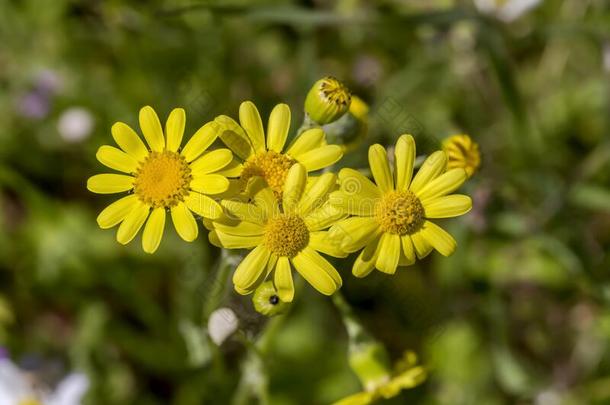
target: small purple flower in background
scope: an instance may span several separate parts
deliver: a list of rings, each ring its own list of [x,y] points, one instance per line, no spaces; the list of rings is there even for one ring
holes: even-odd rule
[[[84,374],[78,373],[71,374],[66,377],[53,389],[42,387],[34,382],[32,378],[6,357],[0,360],[0,405],[19,405],[23,404],[32,405],[79,405],[81,402],[89,387],[89,380]]]
[[[57,129],[62,139],[67,142],[72,143],[79,142],[89,137],[94,127],[94,120],[93,116],[88,109],[81,107],[72,107],[63,111],[59,118],[57,125]]]
[[[46,69],[39,72],[35,78],[33,88],[24,94],[18,99],[16,108],[18,114],[24,117],[39,120],[45,118],[49,113],[53,96],[62,88],[62,80],[54,71]]]
[[[36,91],[30,91],[19,99],[18,103],[17,110],[20,115],[26,118],[36,119],[38,120],[42,119],[48,115],[50,108],[50,103],[48,97],[45,96]]]

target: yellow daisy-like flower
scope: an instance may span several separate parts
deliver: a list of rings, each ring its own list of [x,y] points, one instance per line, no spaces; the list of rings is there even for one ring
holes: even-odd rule
[[[252,187],[252,204],[234,200],[223,200],[221,203],[231,215],[213,222],[213,230],[209,235],[210,240],[214,245],[230,249],[253,249],[238,266],[233,276],[233,280],[236,291],[241,294],[249,294],[271,274],[279,298],[285,302],[292,302],[294,295],[292,272],[292,266],[316,289],[323,294],[332,295],[342,284],[341,277],[334,267],[317,252],[343,258],[346,254],[328,239],[326,229],[344,215],[328,205],[328,195],[336,186],[336,174],[326,173],[315,179],[308,179],[305,166],[297,163],[292,166],[288,172],[280,204],[272,190],[260,179],[254,179]]]
[[[442,144],[443,149],[447,155],[448,159],[447,166],[448,169],[459,168],[463,168],[470,177],[477,171],[481,163],[481,158],[478,144],[471,139],[471,137],[465,134],[459,134],[448,137],[444,140]]]
[[[425,381],[427,373],[424,367],[417,365],[417,356],[412,352],[406,352],[402,359],[396,364],[396,368],[393,372],[389,370],[382,364],[373,365],[371,361],[365,361],[364,367],[376,366],[379,378],[375,381],[370,381],[362,392],[343,398],[332,405],[366,405],[374,403],[381,399],[389,399],[395,397],[403,390],[413,388],[419,385]]]
[[[203,217],[215,219],[221,216],[222,208],[210,195],[225,192],[229,186],[229,180],[219,172],[234,159],[229,149],[206,151],[221,131],[217,123],[211,122],[200,128],[180,151],[185,125],[185,111],[178,107],[170,113],[165,126],[165,138],[158,116],[150,106],[140,109],[139,120],[141,129],[148,145],[127,125],[119,121],[112,126],[112,136],[121,149],[106,145],[99,148],[96,157],[103,165],[126,174],[100,174],[89,177],[86,187],[92,192],[103,194],[130,192],[130,194],[109,205],[97,216],[97,222],[103,230],[120,224],[117,233],[117,241],[122,244],[129,243],[145,223],[142,241],[143,250],[148,253],[154,253],[160,244],[165,225],[166,213],[168,210],[177,232],[184,241],[193,241],[198,236],[198,227],[191,211]]]
[[[470,197],[463,195],[447,195],[461,186],[467,178],[466,172],[461,168],[445,171],[447,160],[445,153],[441,151],[435,152],[426,159],[416,175],[412,179],[415,156],[415,143],[412,135],[402,135],[396,143],[393,174],[389,164],[386,150],[379,144],[369,147],[369,163],[376,185],[356,170],[345,168],[339,172],[340,190],[332,193],[330,199],[332,205],[352,216],[337,223],[330,229],[330,234],[346,252],[354,252],[364,248],[354,263],[353,274],[360,278],[366,276],[375,268],[385,273],[394,274],[398,265],[412,265],[416,259],[425,257],[434,249],[446,256],[452,254],[456,247],[456,242],[450,235],[429,219],[454,217],[469,212],[472,204]]]
[[[244,190],[249,180],[255,177],[262,177],[279,198],[282,193],[282,189],[289,169],[297,162],[303,165],[308,172],[325,168],[337,162],[343,155],[341,147],[337,145],[328,145],[323,131],[318,128],[308,130],[299,135],[286,149],[285,147],[291,120],[290,108],[285,104],[279,104],[275,106],[270,115],[267,127],[266,137],[259,111],[252,102],[247,101],[240,104],[239,115],[240,125],[230,117],[222,115],[214,120],[224,128],[220,136],[222,140],[237,156],[243,160],[243,165],[236,162],[232,163],[231,170],[227,170],[226,174],[231,177],[238,177],[240,188]]]

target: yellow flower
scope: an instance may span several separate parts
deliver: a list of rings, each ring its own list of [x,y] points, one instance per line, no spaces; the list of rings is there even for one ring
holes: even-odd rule
[[[308,180],[305,167],[297,163],[289,170],[280,204],[272,190],[260,178],[254,179],[252,187],[252,204],[234,200],[224,200],[220,203],[227,209],[227,216],[213,222],[213,230],[209,235],[210,240],[214,245],[229,249],[253,249],[236,268],[233,278],[236,291],[241,294],[249,294],[271,274],[279,298],[285,302],[292,302],[294,295],[294,288],[291,270],[293,266],[312,286],[324,295],[331,295],[343,284],[340,275],[331,264],[317,252],[321,252],[336,257],[344,257],[345,253],[327,239],[327,228],[344,215],[328,205],[328,194],[336,187],[336,175],[332,173],[324,173],[316,179]]]
[[[239,185],[241,189],[245,189],[250,179],[257,177],[262,177],[279,198],[288,171],[295,162],[301,163],[305,168],[309,172],[327,167],[337,162],[343,155],[341,147],[337,145],[328,145],[323,131],[318,128],[308,130],[299,135],[286,149],[285,146],[290,126],[291,116],[289,107],[285,104],[279,104],[275,106],[270,115],[267,127],[266,137],[258,110],[252,102],[246,101],[241,104],[239,112],[240,125],[236,123],[233,119],[227,116],[219,116],[214,120],[224,128],[220,136],[224,143],[240,158],[244,161],[243,165],[233,162],[227,175],[231,177],[239,177]]]
[[[456,242],[448,233],[428,219],[454,217],[469,212],[472,204],[470,197],[463,195],[447,195],[461,186],[468,177],[462,168],[445,171],[447,159],[444,152],[438,151],[428,157],[416,175],[412,178],[415,155],[415,143],[412,135],[403,135],[398,140],[395,149],[394,169],[392,174],[386,151],[380,144],[369,147],[369,163],[376,185],[356,170],[345,168],[339,173],[340,189],[330,195],[330,204],[353,216],[336,223],[330,230],[330,235],[347,252],[353,252],[364,248],[353,265],[353,274],[360,278],[366,276],[375,268],[385,273],[393,274],[399,265],[412,265],[417,257],[421,259],[429,254],[433,248],[446,256],[452,254],[456,247]]]
[[[160,244],[165,225],[166,213],[168,210],[177,232],[185,241],[193,241],[198,236],[198,227],[191,211],[206,218],[218,218],[222,213],[222,208],[210,195],[225,192],[229,185],[228,179],[219,172],[233,160],[232,152],[227,149],[207,150],[217,137],[220,128],[213,122],[207,123],[194,134],[184,147],[180,150],[185,124],[185,111],[178,107],[170,113],[165,126],[165,138],[158,116],[151,107],[147,106],[140,110],[139,118],[140,126],[148,147],[128,125],[118,121],[112,127],[112,136],[121,149],[106,145],[99,148],[96,157],[103,165],[126,174],[100,174],[89,177],[86,187],[93,192],[103,194],[130,192],[130,194],[109,205],[97,216],[97,222],[103,230],[120,224],[116,235],[118,243],[127,244],[133,239],[145,222],[142,241],[143,250],[148,253],[154,253]]]
[[[345,114],[350,107],[351,99],[351,94],[348,88],[341,82],[333,77],[328,76],[316,81],[308,93],[305,102],[305,110],[309,118],[319,125],[327,124],[335,121]]]
[[[359,375],[365,387],[365,391],[343,398],[332,405],[366,405],[371,404],[380,399],[389,399],[395,397],[403,390],[413,388],[425,381],[427,374],[425,368],[417,365],[417,356],[412,352],[406,352],[403,358],[397,363],[393,372],[379,359],[377,353],[367,353],[366,351],[361,354],[361,359],[351,356],[350,363],[351,367],[357,372],[360,368],[364,374],[370,373],[370,369],[373,369],[377,378],[365,380]]]
[[[481,158],[478,144],[471,139],[471,137],[465,134],[459,134],[448,137],[444,140],[442,146],[448,158],[447,169],[458,168],[463,168],[470,178],[475,173],[480,166]]]
[[[367,136],[369,119],[369,106],[363,100],[356,96],[352,96],[352,100],[349,109],[348,113],[344,115],[339,119],[329,124],[322,126],[325,132],[328,140],[341,146],[345,152],[355,149],[363,140]]]

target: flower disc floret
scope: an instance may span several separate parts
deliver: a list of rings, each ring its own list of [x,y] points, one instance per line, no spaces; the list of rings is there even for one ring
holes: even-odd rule
[[[309,244],[309,231],[303,219],[297,215],[282,214],[271,220],[266,224],[264,240],[265,245],[270,251],[278,256],[294,257],[304,248]]]
[[[411,234],[420,229],[424,222],[425,218],[425,211],[419,199],[411,191],[392,191],[383,196],[376,205],[375,210],[375,216],[383,231],[388,233],[402,235]]]
[[[151,152],[145,160],[140,165],[135,175],[134,186],[134,191],[141,201],[155,208],[160,207],[170,208],[182,201],[189,193],[189,186],[192,179],[191,170],[185,159],[176,152],[166,151],[161,152]]]

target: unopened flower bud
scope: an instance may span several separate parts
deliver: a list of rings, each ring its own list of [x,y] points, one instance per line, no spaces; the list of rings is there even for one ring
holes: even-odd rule
[[[349,109],[351,102],[351,94],[349,90],[343,83],[332,77],[326,77],[317,81],[310,90],[306,98],[305,105],[305,110],[309,118],[319,125],[324,125],[335,121],[345,114]]]

